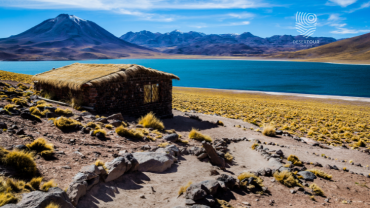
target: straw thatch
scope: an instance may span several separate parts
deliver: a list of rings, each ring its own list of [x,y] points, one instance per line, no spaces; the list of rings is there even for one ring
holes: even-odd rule
[[[66,66],[39,74],[32,77],[32,81],[36,81],[40,84],[46,84],[51,85],[55,87],[61,88],[66,87],[75,90],[79,90],[85,84],[90,83],[94,85],[101,85],[116,81],[127,81],[128,77],[133,77],[137,75],[144,74],[152,76],[156,76],[167,77],[170,79],[175,79],[179,80],[179,78],[175,75],[137,65],[131,64],[85,64],[75,63],[70,65]]]

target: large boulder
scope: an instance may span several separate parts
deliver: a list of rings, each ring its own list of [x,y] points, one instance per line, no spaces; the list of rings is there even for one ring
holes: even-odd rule
[[[309,171],[302,171],[298,172],[298,175],[302,176],[304,180],[311,181],[312,181],[317,178],[315,174]]]
[[[222,158],[218,155],[216,151],[210,143],[203,141],[202,144],[204,148],[210,159],[210,162],[214,165],[218,166],[222,169],[225,169],[225,162],[224,158]]]
[[[175,158],[169,154],[164,153],[152,152],[135,152],[137,153],[133,153],[133,155],[138,162],[139,164],[138,170],[142,172],[162,172],[171,167],[171,165],[175,162]]]
[[[79,172],[84,174],[85,175],[86,175],[87,180],[88,180],[98,177],[100,173],[100,171],[96,165],[95,164],[91,164],[93,165],[84,166],[81,168]]]
[[[74,206],[76,206],[77,205],[80,198],[86,194],[87,189],[88,185],[86,181],[82,181],[78,182],[72,182],[69,186],[66,193]]]
[[[168,145],[170,146],[166,146],[165,148],[159,148],[154,152],[161,153],[166,153],[171,155],[175,157],[177,157],[181,155],[180,151],[176,145]]]
[[[105,180],[107,182],[111,181],[116,179],[125,173],[125,172],[137,170],[138,165],[138,161],[135,159],[131,153],[127,153],[122,156],[116,158],[112,161],[110,162],[106,162],[105,165],[107,169],[107,176]]]
[[[179,137],[179,135],[175,133],[174,133],[167,135],[163,137],[163,139],[170,142],[174,142],[178,141]]]
[[[37,191],[33,191],[28,193],[23,194],[21,201],[17,204],[18,207],[25,208],[44,208],[52,202],[59,205],[60,207],[67,208],[74,208],[66,193],[61,189],[57,187],[53,187],[48,190],[48,192]]]

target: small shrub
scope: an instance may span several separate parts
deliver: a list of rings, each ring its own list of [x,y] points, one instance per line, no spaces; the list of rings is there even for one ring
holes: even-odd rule
[[[54,151],[54,145],[51,143],[47,143],[45,139],[43,138],[38,138],[31,143],[26,145],[31,151],[35,151],[35,152],[43,157],[49,157],[53,155]]]
[[[297,180],[293,174],[287,170],[285,170],[281,172],[276,171],[273,176],[274,176],[276,180],[286,186],[291,187],[298,186],[303,187],[301,183],[300,185],[298,178]]]
[[[164,148],[170,144],[168,142],[164,142],[158,145],[159,147]]]
[[[313,192],[317,195],[319,195],[324,196],[324,192],[323,191],[317,184],[313,183],[311,184],[310,184],[309,188],[312,189]]]
[[[270,124],[265,124],[262,132],[263,135],[272,137],[276,136],[275,126],[274,126]]]
[[[106,126],[105,124],[105,128],[109,129],[113,129],[115,127],[111,124],[107,124]]]
[[[7,193],[3,192],[4,193],[0,193],[0,207],[10,203],[16,203],[18,202],[18,198],[15,195],[11,193]]]
[[[50,188],[55,187],[57,187],[57,185],[52,178],[50,181],[43,183],[40,189],[42,191],[47,192]]]
[[[192,139],[202,141],[212,142],[212,138],[210,136],[201,134],[200,132],[193,128],[190,132],[189,135],[189,139]]]
[[[59,128],[62,129],[66,129],[75,128],[76,126],[80,126],[81,124],[81,123],[73,119],[64,117],[62,117],[64,116],[60,117],[54,120],[54,125]]]
[[[38,190],[40,189],[40,186],[43,178],[41,177],[35,177],[37,178],[32,178],[30,182],[26,183],[25,188],[31,191]]]
[[[225,159],[229,162],[230,162],[235,158],[229,153],[231,152],[227,152],[224,156]]]
[[[93,136],[94,136],[98,133],[102,133],[104,136],[105,137],[107,133],[104,129],[98,129],[93,131]]]
[[[73,114],[71,110],[69,109],[64,109],[64,110],[60,108],[57,108],[55,111],[55,113],[62,115],[72,115]]]
[[[246,187],[250,189],[255,188],[255,186],[251,184],[250,183],[247,187],[248,181],[249,180],[245,180],[252,177],[254,182],[260,187],[263,187],[263,180],[259,177],[252,173],[248,172],[242,172],[238,177],[238,178],[240,185]]]
[[[293,155],[289,155],[289,158],[288,156],[287,160],[292,162],[294,164],[292,165],[301,166],[302,164],[302,163],[297,156]]]
[[[13,167],[22,174],[26,176],[33,176],[37,171],[37,167],[35,162],[33,158],[34,154],[30,152],[26,152],[15,150],[12,151],[7,153],[5,157],[4,157],[2,161],[5,165]]]
[[[22,98],[14,98],[13,97],[12,102],[16,104],[16,105],[27,106],[27,100],[26,100]]]
[[[149,113],[143,117],[141,117],[138,121],[138,123],[142,125],[147,128],[152,128],[160,130],[163,130],[164,128],[163,122],[158,119],[151,111],[150,113]]]
[[[331,180],[332,179],[332,175],[330,175],[321,170],[317,169],[309,169],[311,170],[307,170],[313,173],[317,176],[323,178]]]
[[[179,196],[186,192],[186,191],[190,186],[192,183],[192,181],[190,181],[185,185],[180,187],[180,188],[178,192],[178,196]]]
[[[258,143],[254,143],[251,147],[252,150],[255,150],[257,146],[258,148],[259,144]]]
[[[128,129],[122,126],[119,127],[115,129],[117,130],[115,130],[118,135],[125,137],[139,138],[140,139],[144,137],[143,133],[140,131],[132,129]]]
[[[51,203],[47,206],[44,208],[61,208],[59,205],[52,202],[53,203]]]
[[[224,123],[222,121],[218,120],[217,120],[216,124],[222,126],[224,126]]]

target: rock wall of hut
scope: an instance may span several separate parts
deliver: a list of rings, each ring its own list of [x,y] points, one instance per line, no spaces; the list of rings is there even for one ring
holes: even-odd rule
[[[148,112],[152,112],[159,116],[172,116],[172,79],[161,76],[156,76],[140,75],[142,76],[131,77],[125,82],[122,81],[118,82],[112,82],[101,86],[85,85],[81,91],[72,92],[67,89],[57,89],[50,86],[42,85],[36,83],[35,86],[37,90],[45,89],[49,92],[55,93],[55,100],[69,100],[71,93],[78,96],[79,98],[84,100],[83,105],[93,107],[97,113],[111,113],[120,112],[124,115],[128,115],[138,117],[147,114]],[[144,104],[144,86],[149,84],[159,84],[159,100],[156,102]]]

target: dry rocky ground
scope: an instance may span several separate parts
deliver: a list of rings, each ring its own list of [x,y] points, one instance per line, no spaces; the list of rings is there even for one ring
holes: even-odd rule
[[[369,173],[370,158],[368,154],[354,150],[337,147],[329,147],[314,145],[285,134],[274,137],[268,137],[247,128],[254,126],[243,121],[215,116],[191,113],[200,119],[191,118],[189,114],[174,110],[174,118],[161,119],[167,129],[173,129],[186,140],[193,127],[219,141],[226,141],[228,150],[234,158],[231,163],[227,163],[225,169],[212,165],[209,157],[199,160],[196,155],[190,154],[195,147],[202,147],[201,141],[190,140],[188,144],[168,142],[177,146],[183,154],[178,159],[170,168],[161,173],[145,172],[136,172],[126,173],[115,180],[106,183],[100,182],[89,190],[79,200],[77,207],[84,208],[104,207],[108,208],[123,207],[184,207],[188,194],[178,195],[178,189],[192,180],[193,184],[203,181],[216,179],[222,174],[226,174],[235,178],[244,171],[253,171],[263,179],[264,193],[248,190],[238,186],[216,193],[213,198],[227,200],[234,207],[365,207],[370,206]],[[46,118],[41,118],[42,122],[35,122],[24,119],[18,115],[4,115],[0,116],[0,122],[5,123],[8,130],[0,133],[0,146],[10,150],[16,148],[16,145],[28,144],[37,138],[41,137],[54,144],[55,151],[54,158],[47,160],[39,156],[35,157],[38,169],[45,180],[54,179],[60,188],[65,189],[72,181],[74,175],[78,173],[82,166],[93,164],[98,159],[104,161],[111,161],[119,156],[124,150],[130,153],[149,151],[155,151],[160,143],[165,142],[163,137],[153,141],[142,139],[130,139],[117,135],[114,130],[107,130],[108,134],[103,139],[76,131],[62,131]],[[312,192],[309,187],[304,187],[304,191],[287,187],[276,181],[272,176],[261,171],[267,168],[274,169],[271,162],[265,159],[266,154],[274,154],[281,150],[285,157],[281,162],[288,164],[286,157],[292,154],[297,156],[304,164],[307,169],[316,168],[332,175],[332,180],[328,180],[317,177],[314,181],[324,192],[325,196],[315,196],[315,201],[310,198]],[[72,118],[79,118],[82,124],[97,120],[94,114],[82,113],[70,108],[73,112]],[[139,128],[136,118],[124,117],[125,121],[133,128]],[[0,109],[10,102],[5,100],[0,100]],[[251,146],[256,142],[260,142],[257,150],[252,150]],[[216,125],[216,120],[221,120],[225,126]],[[313,181],[300,180],[310,185]],[[246,129],[234,127],[238,125],[245,126]],[[69,107],[53,105],[54,107],[67,108]],[[302,167],[295,166],[296,170],[302,170]],[[25,133],[17,134],[21,128]],[[348,160],[353,160],[354,164],[349,164]],[[342,171],[345,166],[350,171]],[[211,172],[219,173],[211,176]],[[164,137],[170,133],[163,133]],[[151,131],[152,137],[156,135]],[[325,154],[326,158],[320,155]],[[333,169],[334,165],[338,170]],[[1,171],[5,171],[3,166]]]

